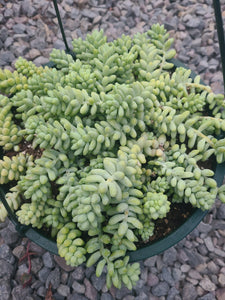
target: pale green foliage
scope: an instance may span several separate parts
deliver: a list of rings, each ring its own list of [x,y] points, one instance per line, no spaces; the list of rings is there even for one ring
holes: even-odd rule
[[[60,256],[64,257],[69,265],[77,266],[86,261],[87,267],[96,264],[96,275],[100,276],[106,266],[108,289],[113,283],[118,289],[124,284],[130,289],[136,284],[140,273],[140,264],[129,264],[128,251],[135,251],[139,240],[147,241],[154,233],[154,221],[167,215],[172,203],[190,203],[194,206],[203,209],[209,209],[215,201],[217,195],[225,202],[224,186],[218,188],[216,181],[212,178],[215,172],[200,167],[201,161],[206,161],[214,155],[218,163],[225,161],[225,139],[216,138],[225,132],[224,96],[214,95],[209,87],[201,84],[199,75],[193,81],[190,77],[190,71],[183,68],[175,69],[170,60],[176,53],[170,48],[173,42],[163,26],[155,25],[145,34],[135,34],[133,38],[124,35],[113,42],[108,42],[102,31],[95,31],[84,39],[73,40],[73,49],[76,55],[76,60],[61,50],[53,50],[50,57],[56,68],[39,67],[21,58],[16,62],[16,71],[0,70],[0,91],[10,97],[0,95],[0,145],[3,150],[3,158],[0,162],[0,184],[16,180],[16,188],[6,195],[6,200],[11,209],[16,211],[19,221],[24,224],[39,228],[48,228],[56,239]],[[6,211],[1,205],[0,216],[2,220],[6,217]],[[10,151],[16,152],[13,157]],[[34,158],[27,154],[32,153]]]
[[[7,193],[6,192],[5,199],[8,205],[12,211],[16,211],[19,207],[21,203],[20,195],[20,191],[18,186],[15,186],[9,190],[11,191]],[[4,222],[8,214],[8,213],[5,207],[1,201],[0,206],[0,221],[3,222]]]

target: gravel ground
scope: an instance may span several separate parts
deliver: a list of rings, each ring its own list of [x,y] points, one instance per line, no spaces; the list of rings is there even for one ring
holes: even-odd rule
[[[153,257],[141,262],[141,278],[131,292],[125,288],[120,289],[112,288],[108,290],[105,284],[105,273],[99,278],[95,277],[94,268],[86,268],[82,266],[75,268],[67,267],[63,260],[47,252],[26,239],[20,237],[9,220],[0,225],[0,300],[11,299],[15,300],[50,299],[61,300],[65,299],[72,300],[109,300],[113,299],[132,300],[196,300],[225,300],[225,206],[218,201],[211,211],[194,231],[177,245],[160,255]],[[215,93],[223,93],[223,87],[219,49],[211,0],[182,0],[178,1],[170,0],[118,0],[65,0],[59,1],[59,6],[69,44],[73,38],[82,37],[95,28],[103,28],[110,41],[122,34],[132,34],[145,31],[154,23],[158,22],[164,25],[175,39],[175,48],[178,53],[177,58],[183,62],[202,77],[205,83],[211,85]],[[64,49],[53,6],[51,1],[39,0],[0,0],[0,67],[11,69],[16,59],[21,56],[33,61],[38,65],[48,62],[49,53],[53,47]],[[24,276],[28,271],[28,257],[19,262],[26,252],[29,243],[30,250],[37,254],[31,256],[31,282],[23,289],[23,282],[28,279]],[[225,1],[221,0],[222,10],[225,19]]]

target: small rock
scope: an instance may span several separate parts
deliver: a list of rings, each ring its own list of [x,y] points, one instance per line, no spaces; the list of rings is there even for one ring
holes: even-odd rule
[[[200,24],[201,24],[201,20],[198,18],[196,18],[192,16],[191,17],[188,21],[187,19],[186,26],[189,28],[199,28]]]
[[[159,279],[155,274],[149,273],[147,281],[147,285],[151,287],[155,286],[159,283]]]
[[[220,273],[218,277],[218,281],[221,287],[225,287],[225,275],[222,273]]]
[[[184,273],[187,273],[191,268],[189,265],[185,264],[184,263],[181,267],[181,271]]]
[[[36,9],[35,9],[31,0],[24,0],[23,2],[22,0],[21,10],[22,8],[22,13],[26,15],[28,17],[33,17],[35,15],[36,11]]]
[[[157,259],[157,256],[152,256],[154,257],[151,257],[147,259],[144,261],[144,265],[148,267],[154,267]]]
[[[6,40],[8,36],[8,31],[6,27],[2,27],[0,30],[0,40],[4,43]]]
[[[86,277],[84,280],[84,284],[86,288],[85,291],[85,295],[88,299],[92,300],[96,300],[97,298],[97,292],[96,290],[91,283]]]
[[[9,300],[11,295],[11,288],[9,280],[1,279],[0,280],[0,299],[5,300]]]
[[[195,270],[190,270],[188,274],[189,277],[197,280],[201,280],[202,278],[201,274]]]
[[[89,9],[83,9],[81,13],[82,15],[82,16],[86,17],[90,19],[93,19],[99,15],[95,12],[93,11],[92,11]]]
[[[85,286],[81,284],[76,281],[74,281],[72,285],[73,290],[77,293],[82,294],[86,293],[85,292]]]
[[[84,296],[80,294],[74,293],[73,294],[68,296],[66,300],[87,300],[89,299]]]
[[[173,287],[169,290],[167,297],[167,300],[173,300],[177,294],[178,296],[179,294],[179,290],[178,292],[177,288]]]
[[[14,52],[17,57],[21,56],[21,57],[25,56],[25,55],[29,50],[29,48],[28,47],[24,45],[21,45],[17,47]]]
[[[44,298],[46,294],[46,288],[44,286],[40,286],[37,290],[37,295],[43,297]]]
[[[136,300],[149,300],[148,294],[147,296],[146,293],[142,291],[135,299]]]
[[[15,24],[13,27],[13,29],[14,33],[19,34],[24,33],[25,32],[27,28],[25,24],[21,23],[17,23],[19,24]]]
[[[91,281],[94,287],[97,291],[101,291],[106,281],[106,277],[105,274],[103,274],[99,277],[97,277],[95,273],[91,276]]]
[[[15,260],[15,259],[9,246],[5,244],[1,244],[3,245],[0,245],[0,259],[4,259],[6,261],[11,264],[14,264]]]
[[[73,274],[71,274],[74,280],[83,281],[83,280],[85,276],[85,271],[84,267],[80,266],[79,266],[77,267],[76,267],[74,271],[71,273]]]
[[[208,270],[212,273],[214,274],[218,274],[219,270],[219,267],[212,261],[210,261],[207,265]]]
[[[12,37],[8,37],[4,43],[5,49],[9,48],[13,43],[13,41],[14,41]]]
[[[55,268],[54,270],[49,273],[51,274],[49,274],[45,284],[45,287],[48,288],[50,283],[51,283],[53,289],[57,289],[58,285],[59,287],[60,281],[60,272],[59,268]]]
[[[167,295],[169,290],[169,286],[168,283],[164,282],[160,282],[160,283],[152,288],[152,293],[153,295],[158,297],[165,296]]]
[[[42,56],[37,57],[36,60],[35,58],[33,62],[36,66],[40,66],[45,64],[49,62],[49,59]]]
[[[31,295],[32,291],[33,290],[29,287],[25,287],[25,288],[21,285],[17,285],[19,286],[14,287],[12,291],[12,300],[17,300],[26,299],[26,297]]]
[[[163,262],[167,263],[168,265],[172,265],[177,258],[177,252],[175,248],[173,247],[170,248],[163,253]]]
[[[37,257],[36,258],[32,258],[31,261],[31,269],[33,273],[34,271],[34,274],[36,274],[40,271],[43,266],[43,260],[42,262],[41,258]]]
[[[198,298],[198,300],[216,300],[215,296],[213,294],[209,293],[203,296]]]
[[[185,252],[188,258],[189,263],[191,267],[195,267],[199,265],[204,263],[204,259],[201,255],[194,251],[192,251],[185,249]]]
[[[207,277],[206,277],[202,279],[199,283],[200,286],[206,291],[215,291],[216,289],[216,285]]]
[[[121,289],[116,289],[116,296],[115,298],[120,300],[124,297],[129,294],[131,294],[131,292],[127,287],[123,286],[122,285]]]
[[[69,274],[69,273],[62,270],[61,271],[61,283],[66,285],[68,280]]]
[[[135,297],[131,295],[127,295],[121,300],[135,300]]]
[[[209,236],[205,238],[204,241],[207,248],[210,252],[214,252],[215,247],[214,246],[212,240],[210,236]]]
[[[13,11],[10,7],[9,9],[5,9],[4,16],[5,18],[9,18],[13,17]]]
[[[172,275],[175,281],[177,282],[181,280],[183,276],[181,270],[177,268],[173,268],[172,271]]]
[[[35,39],[34,39],[30,42],[31,48],[34,48],[40,50],[40,51],[44,49],[45,47],[46,49],[47,43],[45,41],[44,37],[35,37]]]
[[[22,245],[17,246],[16,248],[14,248],[12,252],[15,257],[19,259],[25,254],[25,247]]]
[[[218,209],[217,212],[217,216],[216,214],[217,219],[219,219],[224,220],[225,218],[225,205],[223,202]]]
[[[225,298],[225,288],[220,288],[222,289],[218,289],[217,288],[216,293],[217,300],[224,300]]]
[[[111,296],[109,293],[102,293],[101,298],[99,299],[104,300],[113,300],[112,294]]]
[[[57,49],[64,50],[65,49],[65,45],[63,41],[60,39],[59,39],[55,41],[53,45],[53,47]]]
[[[45,267],[43,268],[38,272],[38,276],[39,280],[43,283],[45,283],[49,275],[51,270],[49,268]]]
[[[53,257],[49,252],[45,252],[42,257],[43,262],[45,267],[50,268],[50,269],[54,267],[55,265],[53,258]]]
[[[197,295],[195,287],[190,283],[185,283],[185,284],[182,291],[182,299],[189,300],[195,300],[197,297]]]
[[[175,284],[174,280],[171,274],[171,270],[167,267],[163,267],[162,272],[162,276],[163,280],[164,280],[172,286]]]
[[[225,256],[225,251],[222,250],[218,248],[215,248],[214,251],[215,254],[224,258]]]
[[[198,226],[198,228],[197,226],[198,230],[202,233],[209,233],[212,229],[212,225],[204,223],[205,222],[201,222]]]
[[[42,255],[45,251],[44,249],[35,243],[33,242],[31,242],[30,245],[30,250],[31,252],[35,252],[35,254],[40,255]]]
[[[14,267],[9,263],[3,259],[0,259],[0,278],[4,278],[5,280],[10,279],[13,273],[14,269]]]
[[[70,272],[77,268],[69,266],[68,264],[67,266],[65,259],[59,256],[55,255],[54,254],[54,259],[55,261],[60,267],[61,268],[65,271],[68,272]]]
[[[68,297],[68,296],[70,293],[70,288],[67,286],[62,284],[61,283],[57,289],[57,291],[61,296]]]

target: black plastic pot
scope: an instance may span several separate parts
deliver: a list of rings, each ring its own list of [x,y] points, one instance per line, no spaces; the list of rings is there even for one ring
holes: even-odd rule
[[[192,215],[178,228],[167,236],[162,239],[147,245],[133,252],[129,252],[130,260],[131,262],[143,260],[163,252],[167,249],[175,245],[184,238],[192,231],[194,230],[208,212],[209,211],[203,211],[200,209],[196,209]],[[58,252],[56,242],[50,239],[44,235],[42,231],[32,228],[32,226],[26,226],[19,223],[15,214],[11,210],[8,205],[5,199],[5,194],[9,189],[7,185],[2,185],[0,188],[0,199],[3,203],[8,212],[9,218],[14,224],[16,229],[21,235],[26,237],[38,245],[52,253],[58,255]],[[215,173],[214,178],[217,182],[218,186],[221,186],[225,173],[225,161],[224,163],[215,165],[214,171]],[[184,64],[179,61],[173,58],[170,62],[174,63],[175,67],[182,67],[187,68]],[[197,75],[193,71],[189,77],[193,78]],[[48,65],[49,67],[53,67],[51,61]]]

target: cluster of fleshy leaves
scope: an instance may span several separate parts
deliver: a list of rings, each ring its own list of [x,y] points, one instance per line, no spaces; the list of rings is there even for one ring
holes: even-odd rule
[[[128,252],[137,250],[136,242],[140,239],[147,241],[154,233],[154,220],[166,217],[173,203],[189,203],[203,210],[210,209],[218,196],[225,202],[224,186],[218,187],[213,177],[214,171],[200,167],[201,163],[213,157],[220,163],[225,160],[225,138],[216,138],[225,131],[224,95],[215,95],[209,87],[201,84],[200,77],[190,78],[191,71],[183,68],[175,68],[171,60],[176,53],[171,47],[173,41],[162,25],[153,25],[148,32],[130,37],[125,35],[112,42],[108,42],[102,31],[95,31],[84,39],[73,40],[73,49],[76,54],[76,60],[70,55],[61,50],[54,49],[50,55],[50,59],[56,67],[38,67],[20,57],[15,65],[17,71],[0,70],[0,145],[5,155],[0,162],[0,184],[11,182],[15,185],[6,195],[6,199],[11,209],[16,211],[19,221],[24,224],[39,228],[50,228],[52,236],[56,238],[59,254],[72,266],[77,266],[85,262],[88,267],[96,263],[96,275],[100,276],[107,269],[106,279],[108,288],[112,285],[120,288],[123,283],[130,289],[136,284],[140,273],[139,263],[130,264]],[[0,205],[0,217],[3,221],[7,214],[5,207]]]

